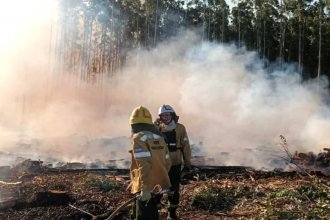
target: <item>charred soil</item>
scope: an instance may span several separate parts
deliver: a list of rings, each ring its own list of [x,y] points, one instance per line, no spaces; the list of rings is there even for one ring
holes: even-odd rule
[[[211,220],[216,219],[330,219],[330,178],[320,173],[308,173],[265,171],[259,171],[238,167],[231,169],[219,169],[213,168],[188,173],[183,179],[181,190],[181,201],[178,210],[178,215],[182,220],[205,219]],[[29,219],[56,219],[60,220],[71,219],[105,219],[120,205],[132,198],[132,196],[127,189],[129,182],[128,173],[104,170],[97,171],[85,170],[38,170],[38,172],[21,175],[0,182],[0,219],[4,220]],[[115,219],[129,219],[130,206],[128,206],[116,214]],[[166,195],[162,200],[163,207],[160,211],[161,217],[166,220]]]

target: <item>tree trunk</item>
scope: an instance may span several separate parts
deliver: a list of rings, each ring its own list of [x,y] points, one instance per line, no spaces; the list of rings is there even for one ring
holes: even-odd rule
[[[317,78],[318,76],[318,82],[321,74],[321,61],[322,55],[321,57],[322,41],[322,16],[323,18],[322,14],[323,8],[322,2],[320,2],[319,21],[319,37],[318,54],[318,73]]]

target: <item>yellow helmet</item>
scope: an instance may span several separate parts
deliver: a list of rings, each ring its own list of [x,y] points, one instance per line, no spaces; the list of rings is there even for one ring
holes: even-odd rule
[[[140,107],[137,107],[133,110],[129,120],[129,124],[131,125],[141,123],[149,124],[153,124],[152,119],[152,117],[148,109],[142,106],[138,106]]]

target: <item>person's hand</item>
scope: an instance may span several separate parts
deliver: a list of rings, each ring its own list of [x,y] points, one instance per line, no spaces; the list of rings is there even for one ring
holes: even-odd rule
[[[140,200],[144,202],[150,200],[151,198],[151,194],[150,190],[144,189],[141,191],[140,197],[141,195]]]
[[[158,126],[162,123],[161,122],[160,118],[158,118],[154,121],[154,125]]]

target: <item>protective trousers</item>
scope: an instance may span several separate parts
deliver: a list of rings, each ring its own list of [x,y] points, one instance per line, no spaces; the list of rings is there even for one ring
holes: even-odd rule
[[[159,195],[153,195],[151,199],[148,201],[142,201],[138,199],[136,201],[133,205],[131,215],[131,220],[159,220],[159,216],[158,209],[160,208],[161,202],[160,204],[161,196]]]
[[[181,171],[181,164],[179,165],[175,165],[171,167],[169,172],[169,176],[171,183],[171,192],[168,196],[170,207],[175,208],[179,205],[180,194],[179,191],[180,187]]]

